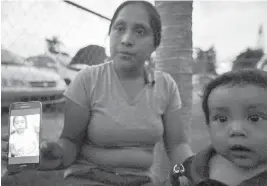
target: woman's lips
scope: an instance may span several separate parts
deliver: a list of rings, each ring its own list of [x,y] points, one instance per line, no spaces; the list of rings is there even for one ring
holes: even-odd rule
[[[120,52],[118,53],[122,55],[133,56],[134,54],[135,53],[128,52]]]
[[[133,56],[133,54],[132,53],[124,52],[119,52],[120,57],[125,60],[131,60]]]

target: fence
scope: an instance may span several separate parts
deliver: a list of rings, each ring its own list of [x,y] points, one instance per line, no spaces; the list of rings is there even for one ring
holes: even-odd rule
[[[61,132],[64,121],[64,100],[63,93],[70,82],[74,79],[78,72],[87,65],[91,65],[103,62],[107,56],[103,45],[108,28],[109,21],[104,21],[100,18],[68,4],[63,1],[1,1],[2,7],[2,23],[1,28],[2,34],[1,57],[1,105],[2,113],[1,122],[2,133],[8,131],[8,108],[12,102],[42,101],[43,105],[43,118],[41,127],[42,139],[57,140]],[[44,185],[64,185],[62,171],[56,171],[54,172],[26,172],[10,177],[4,184],[9,186],[18,185],[23,186]]]
[[[41,126],[42,138],[50,140],[56,140],[60,135],[64,122],[64,100],[63,93],[80,70],[89,65],[102,62],[107,57],[104,46],[108,28],[108,22],[97,17],[91,16],[87,13],[60,1],[2,1],[2,23],[1,68],[2,73],[1,80],[1,103],[2,111],[1,124],[2,132],[7,132],[8,122],[8,108],[11,103],[23,101],[40,101],[44,104],[43,121]],[[9,186],[19,185],[20,186],[37,186],[55,185],[59,186],[64,185],[62,171],[55,171],[51,172],[25,172],[11,177],[3,184]],[[195,137],[198,142],[193,146],[200,148],[201,139],[207,142],[207,138],[203,139],[203,130],[201,125],[198,125]],[[194,119],[197,124],[202,120],[202,115],[198,113]],[[199,112],[199,103],[196,103],[194,112]]]

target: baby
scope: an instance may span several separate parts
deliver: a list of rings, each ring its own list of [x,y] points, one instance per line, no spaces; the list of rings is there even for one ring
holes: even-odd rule
[[[184,175],[189,181],[187,185],[204,186],[205,185],[228,186],[267,186],[267,72],[252,69],[250,70],[234,71],[226,73],[218,77],[209,83],[205,89],[202,102],[202,106],[205,116],[208,129],[210,135],[211,145],[185,161],[182,165],[176,165],[171,176],[172,186],[184,185],[179,182],[179,178],[183,178]]]

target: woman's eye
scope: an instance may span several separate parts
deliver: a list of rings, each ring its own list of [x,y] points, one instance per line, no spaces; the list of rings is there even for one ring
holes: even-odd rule
[[[252,115],[248,117],[248,120],[252,122],[257,122],[263,120],[264,118],[256,114],[254,115]]]
[[[124,28],[121,26],[119,26],[115,28],[116,30],[116,31],[120,32],[124,31]]]

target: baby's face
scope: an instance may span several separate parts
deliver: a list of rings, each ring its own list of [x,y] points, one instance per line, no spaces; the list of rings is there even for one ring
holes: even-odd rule
[[[24,117],[18,116],[17,116],[14,121],[14,124],[13,124],[17,132],[23,132],[26,128],[26,122]]]
[[[244,168],[251,168],[267,162],[267,89],[266,89],[251,85],[246,85],[242,86],[237,86],[233,87],[229,86],[221,86],[212,91],[208,100],[210,123],[209,130],[211,138],[211,141],[215,149],[229,160],[238,166]]]

